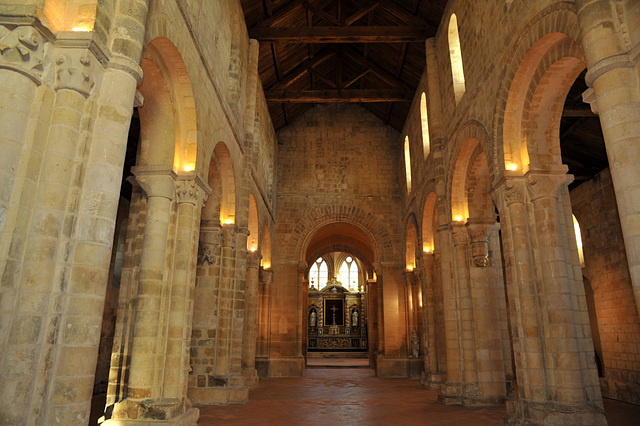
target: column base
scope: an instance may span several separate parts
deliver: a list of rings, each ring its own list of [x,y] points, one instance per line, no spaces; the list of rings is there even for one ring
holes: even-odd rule
[[[510,425],[545,425],[556,426],[607,425],[607,422],[602,405],[594,403],[590,404],[565,404],[551,401],[545,402],[535,402],[520,400],[518,401],[507,401],[507,415],[505,419],[505,424]]]
[[[241,386],[237,387],[211,388],[190,388],[188,391],[188,396],[194,404],[201,405],[218,405],[239,404],[248,402],[249,388],[245,386]]]
[[[421,375],[421,385],[428,389],[433,390],[440,390],[446,381],[446,374],[429,373],[423,371]]]
[[[258,373],[257,375],[257,371],[255,368],[253,369],[242,370],[242,375],[245,379],[245,386],[246,386],[250,389],[254,387],[258,384],[259,380]]]
[[[116,409],[119,413],[112,418],[107,420],[102,419],[97,422],[103,426],[193,426],[197,425],[199,414],[199,409],[191,407],[179,415],[175,412],[180,406],[176,406],[175,401],[159,400],[143,401],[139,403],[127,400],[117,404]],[[130,415],[135,413],[139,418],[122,418],[121,415]],[[128,410],[125,406],[130,406]],[[133,408],[137,405],[138,409]]]

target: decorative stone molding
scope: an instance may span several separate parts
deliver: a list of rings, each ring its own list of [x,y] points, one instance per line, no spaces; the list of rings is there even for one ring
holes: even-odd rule
[[[599,115],[595,94],[595,92],[593,88],[588,88],[582,95],[583,102],[589,104],[591,110],[594,114]]]
[[[0,68],[12,69],[28,77],[37,84],[41,84],[42,82],[44,49],[45,39],[36,28],[29,26],[12,26],[0,25]]]
[[[307,262],[301,261],[300,261],[297,266],[297,272],[300,274],[305,274],[307,271],[308,266]]]
[[[198,250],[198,256],[197,260],[199,266],[207,265],[211,265],[215,264],[216,260],[215,253],[215,246],[211,244],[200,244]]]

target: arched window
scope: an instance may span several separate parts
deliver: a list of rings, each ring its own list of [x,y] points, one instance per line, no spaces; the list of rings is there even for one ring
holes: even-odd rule
[[[585,266],[585,262],[583,248],[583,244],[582,240],[580,227],[575,215],[572,215],[575,235],[581,267],[584,268]]]
[[[427,104],[426,93],[422,92],[420,105],[421,123],[422,132],[423,146],[424,159],[426,159],[430,152],[430,140],[428,122],[428,117]]]
[[[464,76],[460,42],[458,30],[457,18],[455,14],[452,14],[450,19],[448,31],[448,36],[452,74],[454,91],[456,103],[457,104],[465,93],[465,80]]]
[[[405,166],[407,185],[407,192],[410,193],[411,191],[411,167],[410,154],[409,137],[405,135],[404,152]]]
[[[358,289],[359,285],[358,272],[358,268],[357,264],[352,257],[347,257],[341,266],[340,271],[340,275],[339,280],[343,286],[351,290]]]
[[[324,287],[328,281],[328,268],[326,262],[322,258],[318,258],[313,264],[310,269],[309,274],[309,283],[310,283],[320,289]]]

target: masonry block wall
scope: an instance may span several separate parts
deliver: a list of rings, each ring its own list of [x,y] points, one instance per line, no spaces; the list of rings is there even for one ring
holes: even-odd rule
[[[399,149],[403,144],[397,132],[363,109],[354,105],[325,105],[312,108],[277,134],[280,142],[278,161],[276,232],[274,236],[273,266],[274,270],[272,308],[270,319],[272,323],[271,356],[301,355],[287,343],[293,338],[294,331],[277,324],[285,322],[290,327],[296,326],[296,316],[304,309],[297,300],[296,279],[283,279],[283,271],[297,268],[304,255],[304,242],[323,226],[335,221],[345,221],[371,228],[377,241],[371,241],[377,254],[386,253],[387,258],[374,261],[396,261],[403,251],[399,175],[397,166]],[[396,336],[399,345],[404,337]],[[294,270],[286,276],[296,277]]]
[[[595,313],[596,326],[599,332],[599,343],[601,348],[602,376],[601,381],[603,396],[640,404],[640,320],[635,306],[618,213],[610,171],[606,169],[591,180],[582,184],[571,191],[572,209],[580,225],[585,259],[585,266],[582,271],[592,289]]]

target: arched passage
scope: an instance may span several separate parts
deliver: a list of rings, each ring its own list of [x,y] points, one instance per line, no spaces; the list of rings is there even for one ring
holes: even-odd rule
[[[361,353],[367,358],[372,359],[375,345],[370,343],[377,341],[369,325],[377,321],[377,301],[368,284],[368,278],[373,277],[373,265],[375,258],[373,247],[369,239],[360,228],[352,224],[341,222],[335,222],[319,228],[309,240],[305,253],[307,269],[306,276],[310,268],[314,271],[320,259],[330,272],[328,282],[317,282],[305,291],[307,301],[304,305],[303,320],[306,330],[306,345],[310,358],[326,352],[339,353]],[[311,277],[305,282],[310,285]]]

